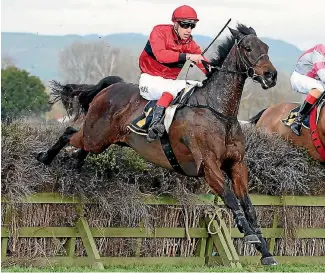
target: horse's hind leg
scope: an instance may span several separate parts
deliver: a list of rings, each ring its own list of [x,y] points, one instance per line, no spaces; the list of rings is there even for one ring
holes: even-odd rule
[[[76,168],[78,169],[82,169],[80,168],[84,165],[85,161],[86,158],[89,153],[90,152],[83,150],[85,149],[78,149],[73,155],[73,157],[77,159]]]
[[[50,165],[53,160],[60,151],[63,148],[69,143],[71,138],[78,130],[77,130],[72,127],[67,127],[65,131],[60,137],[56,143],[47,151],[45,152],[41,152],[37,154],[37,160],[41,162],[46,165]]]
[[[246,217],[251,227],[254,231],[258,237],[260,241],[260,243],[255,244],[256,249],[262,254],[261,263],[264,265],[276,265],[277,263],[273,256],[269,251],[267,247],[267,243],[263,237],[262,233],[257,221],[257,217],[255,209],[252,204],[251,200],[248,194],[248,170],[246,165],[242,162],[238,162],[233,165],[231,171],[231,177],[233,181],[233,185],[234,191],[237,197],[240,202],[243,209]]]
[[[245,217],[242,209],[237,198],[232,190],[225,182],[225,178],[223,173],[220,168],[221,164],[220,162],[214,159],[208,159],[205,163],[205,168],[204,170],[205,174],[205,178],[208,183],[213,190],[221,197],[225,205],[232,210],[238,228],[244,235],[245,242],[252,243],[258,243],[260,242],[258,238],[254,233],[250,226]]]

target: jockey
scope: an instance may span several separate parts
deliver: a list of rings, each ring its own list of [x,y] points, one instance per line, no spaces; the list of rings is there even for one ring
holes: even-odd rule
[[[165,129],[162,120],[165,110],[180,91],[186,87],[186,83],[193,85],[200,85],[201,83],[196,81],[180,80],[176,79],[186,61],[191,59],[205,74],[206,72],[201,62],[205,58],[201,55],[202,51],[193,39],[191,34],[196,25],[199,20],[196,11],[190,6],[184,5],[175,9],[172,15],[172,20],[173,24],[159,25],[155,26],[150,34],[149,39],[139,59],[139,64],[141,72],[139,83],[140,95],[147,100],[158,100],[154,109],[153,118],[148,131],[147,141],[151,142],[155,140],[157,136],[162,136]]]
[[[292,87],[296,91],[301,93],[308,94],[307,95],[294,121],[290,126],[294,133],[299,136],[301,135],[301,130],[302,122],[313,106],[325,89],[325,44],[318,44],[312,48],[311,48],[306,51],[299,57],[295,70],[290,78]]]

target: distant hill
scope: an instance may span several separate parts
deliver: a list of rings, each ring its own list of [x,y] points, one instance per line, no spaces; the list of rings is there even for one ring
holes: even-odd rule
[[[125,48],[134,54],[138,55],[143,48],[149,36],[136,33],[120,33],[103,36],[92,34],[83,36],[75,35],[54,36],[48,35],[41,35],[29,33],[19,33],[1,32],[2,56],[11,56],[19,67],[25,69],[34,75],[39,76],[42,80],[47,81],[53,79],[61,80],[58,71],[58,53],[65,47],[77,41],[95,41],[99,39],[105,40],[113,47],[120,47]],[[270,46],[270,55],[271,59],[278,70],[290,73],[293,69],[297,59],[302,52],[295,46],[284,41],[267,38],[260,38]],[[193,36],[202,49],[212,41],[213,37],[198,35]]]

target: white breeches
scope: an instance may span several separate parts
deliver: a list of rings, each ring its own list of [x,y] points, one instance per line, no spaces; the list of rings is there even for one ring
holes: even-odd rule
[[[324,92],[325,88],[325,84],[320,81],[298,73],[295,70],[292,74],[290,79],[292,88],[297,92],[305,94],[308,94],[311,89],[315,88],[319,90],[320,92]]]
[[[163,92],[169,92],[175,98],[180,91],[189,85],[194,86],[202,86],[202,83],[198,81],[188,80],[180,80],[166,79],[162,77],[158,76],[154,76],[144,73],[142,73],[140,77],[139,84],[140,94],[144,99],[149,100],[158,100],[161,96]]]

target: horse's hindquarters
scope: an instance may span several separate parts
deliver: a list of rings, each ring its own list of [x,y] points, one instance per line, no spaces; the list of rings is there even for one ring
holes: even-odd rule
[[[120,142],[124,142],[124,138],[128,133],[127,126],[135,117],[141,113],[146,101],[140,98],[138,86],[127,83],[117,83],[101,91],[94,99],[90,105],[88,113],[87,113],[83,127],[84,134],[83,135],[83,140],[86,150],[89,151],[98,153],[103,151],[111,144]]]
[[[261,116],[256,125],[257,127],[270,134],[275,133],[280,136],[286,141],[288,141],[294,145],[305,148],[307,150],[311,157],[318,161],[323,161],[315,147],[313,143],[311,134],[310,129],[302,128],[301,136],[297,136],[291,129],[289,126],[285,125],[282,121],[288,118],[290,111],[300,105],[297,103],[281,103],[268,108]],[[325,107],[323,107],[318,120],[317,128],[319,136],[323,145],[325,145]]]

